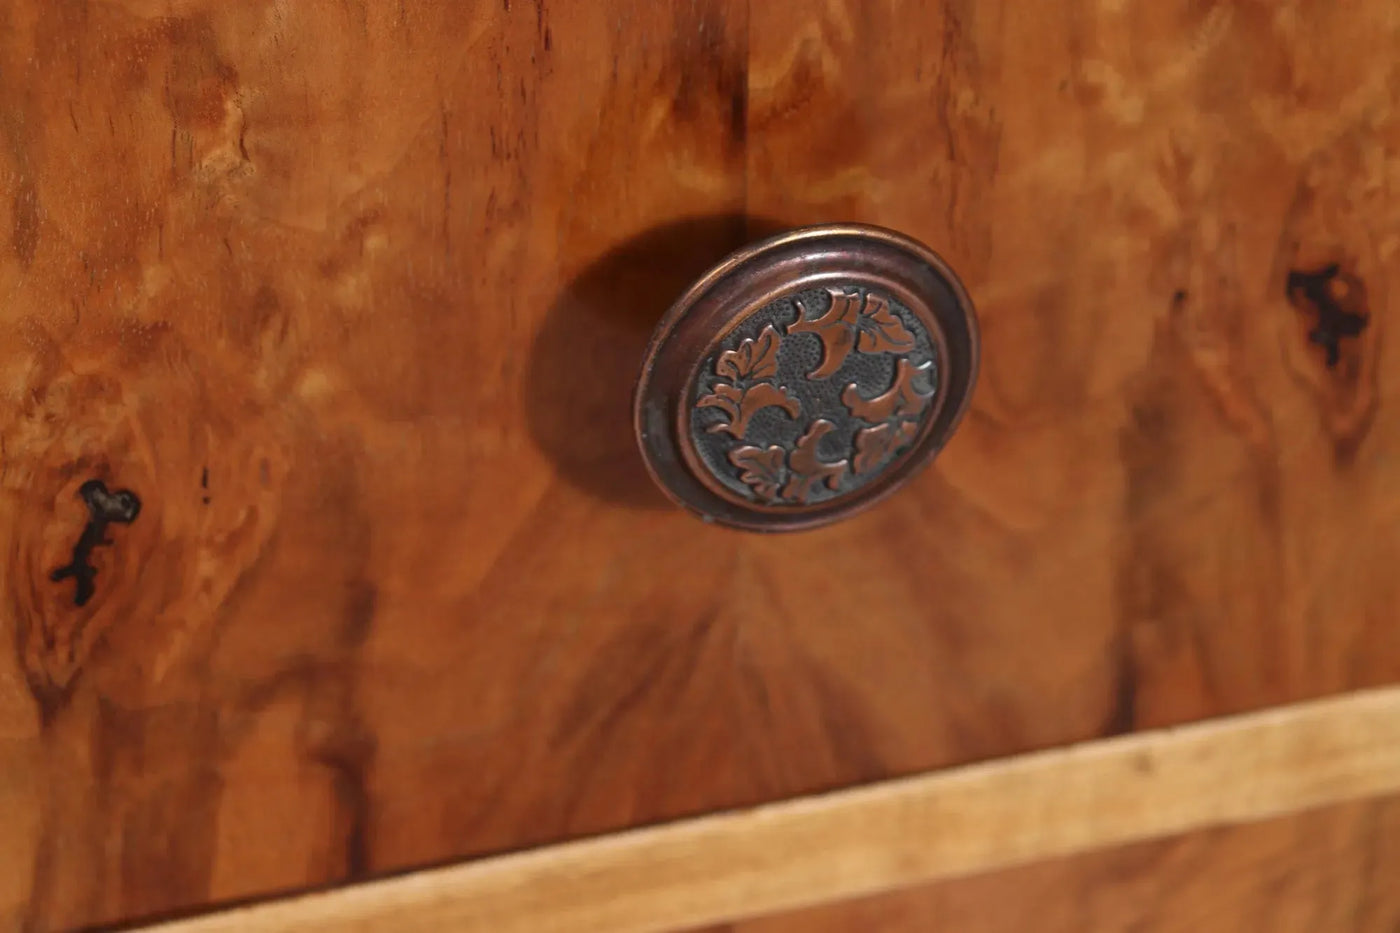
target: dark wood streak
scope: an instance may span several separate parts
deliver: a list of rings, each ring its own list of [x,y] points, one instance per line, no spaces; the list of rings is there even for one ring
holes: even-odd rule
[[[1119,633],[1119,645],[1116,650],[1116,666],[1112,682],[1112,702],[1100,733],[1105,737],[1124,734],[1133,731],[1137,717],[1137,699],[1138,687],[1135,661],[1130,632]]]
[[[312,758],[330,771],[338,810],[338,822],[343,840],[343,881],[363,879],[372,868],[372,799],[369,781],[376,750],[375,736],[362,719],[355,690],[358,673],[354,660],[372,629],[378,595],[374,585],[366,580],[352,581],[345,609],[346,617],[339,638],[347,657],[341,669],[330,671],[330,678],[316,688],[324,691],[333,713],[331,729],[310,747]]]

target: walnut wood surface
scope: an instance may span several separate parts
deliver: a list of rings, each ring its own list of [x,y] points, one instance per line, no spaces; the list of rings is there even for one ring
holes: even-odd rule
[[[925,933],[930,930],[955,930],[959,933],[1227,933],[1262,931],[1285,933],[1391,933],[1400,927],[1400,799],[1386,798],[1285,817],[1258,825],[1198,832],[1167,840],[1046,862],[981,877],[955,881],[824,908],[710,928],[703,933]]]
[[[308,929],[382,933],[451,930],[461,933],[663,933],[817,907],[1117,845],[1248,823],[1360,800],[1380,799],[1400,792],[1400,688],[1391,687],[1164,730],[1154,730],[719,814],[643,828],[232,909],[149,928],[155,933],[296,933]]]
[[[715,0],[296,2],[9,0],[0,13],[0,634],[0,926],[40,931],[153,914],[512,848],[1397,679],[1400,420],[1384,417],[1398,369],[1382,365],[1400,236],[1396,49],[1400,23],[1389,2],[826,2]],[[688,279],[737,244],[783,224],[843,220],[884,223],[932,244],[960,271],[981,311],[984,361],[974,408],[937,467],[871,515],[802,537],[742,537],[669,510],[647,485],[628,433],[628,390],[650,326]],[[91,479],[140,497],[140,515],[79,555],[90,512],[77,491]],[[97,571],[87,603],[51,572],[81,557]]]

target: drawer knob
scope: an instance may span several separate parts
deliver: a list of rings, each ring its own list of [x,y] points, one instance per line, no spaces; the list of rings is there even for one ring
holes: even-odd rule
[[[670,498],[707,520],[753,531],[799,530],[832,522],[866,508],[908,482],[947,442],[969,402],[978,364],[979,344],[975,313],[965,289],[946,262],[926,246],[900,234],[869,226],[833,225],[797,229],[738,251],[708,272],[675,303],[658,325],[645,354],[634,397],[634,427],[649,472]]]

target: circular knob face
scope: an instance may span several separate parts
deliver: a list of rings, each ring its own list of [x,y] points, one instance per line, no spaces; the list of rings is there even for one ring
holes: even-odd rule
[[[636,391],[634,417],[638,441],[651,474],[669,497],[706,519],[753,531],[795,530],[832,522],[869,506],[906,483],[945,443],[968,405],[979,359],[976,315],[964,287],[944,261],[926,247],[900,234],[874,227],[841,225],[799,229],[754,245],[726,259],[684,294],[660,322],[646,353]]]

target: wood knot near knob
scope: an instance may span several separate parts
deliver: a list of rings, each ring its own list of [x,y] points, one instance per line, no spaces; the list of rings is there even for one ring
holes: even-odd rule
[[[833,225],[798,229],[754,245],[729,257],[696,282],[661,319],[646,352],[634,397],[634,423],[638,443],[653,478],[672,499],[707,520],[754,531],[798,530],[833,522],[866,508],[902,487],[948,440],[969,403],[978,365],[979,341],[975,312],[965,289],[946,262],[929,248],[901,234],[869,226]]]

